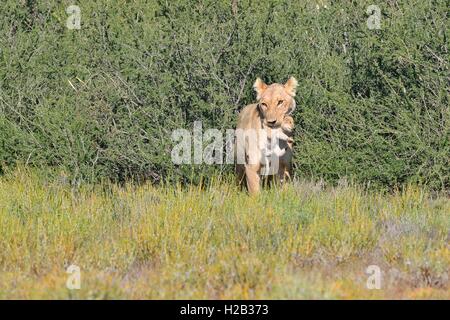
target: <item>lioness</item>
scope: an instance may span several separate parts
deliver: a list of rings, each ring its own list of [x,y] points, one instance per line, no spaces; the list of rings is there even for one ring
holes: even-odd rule
[[[253,86],[257,95],[257,103],[246,106],[240,113],[237,124],[235,148],[236,154],[236,171],[238,183],[246,186],[250,194],[256,194],[260,191],[261,176],[269,176],[283,182],[291,176],[291,165],[293,141],[292,134],[294,123],[293,119],[290,115],[294,111],[296,104],[294,99],[297,85],[297,80],[292,76],[284,85],[276,83],[270,85],[266,84],[258,77]]]

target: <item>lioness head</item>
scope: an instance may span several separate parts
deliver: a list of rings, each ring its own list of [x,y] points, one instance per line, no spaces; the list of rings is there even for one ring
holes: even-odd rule
[[[286,114],[290,114],[295,108],[295,102],[294,97],[296,92],[297,80],[292,76],[284,85],[276,83],[269,85],[265,84],[260,78],[257,78],[254,84],[254,88],[257,94],[258,106],[259,111],[260,111],[265,124],[270,127],[276,127],[280,126]]]

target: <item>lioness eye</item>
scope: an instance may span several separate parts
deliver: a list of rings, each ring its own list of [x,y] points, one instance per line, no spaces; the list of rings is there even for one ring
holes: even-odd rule
[[[261,103],[261,107],[262,105],[263,109],[266,109],[267,108],[267,104],[265,103]]]
[[[279,100],[278,102],[278,106],[280,106],[285,102],[283,100]]]

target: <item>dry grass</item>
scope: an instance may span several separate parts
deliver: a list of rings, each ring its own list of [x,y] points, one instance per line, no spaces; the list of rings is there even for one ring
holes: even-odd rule
[[[450,202],[447,196],[432,197],[423,190],[412,186],[394,194],[366,192],[355,186],[324,188],[319,184],[296,182],[280,190],[266,190],[257,198],[250,198],[227,181],[217,181],[208,188],[169,186],[156,187],[149,185],[120,187],[107,184],[73,190],[62,181],[50,182],[22,168],[0,178],[0,298],[49,299],[157,299],[235,299],[384,298],[450,298],[448,274],[450,262],[449,234],[450,220]],[[382,271],[382,290],[368,290],[366,268],[375,263]],[[66,289],[67,268],[71,263],[81,267],[81,290]]]

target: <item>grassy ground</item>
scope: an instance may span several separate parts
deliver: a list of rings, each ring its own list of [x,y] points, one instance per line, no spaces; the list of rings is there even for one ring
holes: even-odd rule
[[[0,178],[0,298],[88,299],[128,299],[267,298],[274,299],[345,298],[450,298],[448,274],[450,262],[450,199],[444,195],[433,198],[423,190],[411,186],[394,194],[366,192],[355,186],[325,188],[318,184],[297,181],[280,190],[266,190],[256,199],[238,191],[231,183],[216,181],[211,188],[154,187],[150,185],[120,187],[108,184],[74,190],[63,181],[49,182],[22,169]],[[73,264],[81,268],[81,290],[66,289],[66,268]],[[370,265],[378,265],[382,271],[381,290],[369,290],[366,285],[369,276],[365,269]]]

